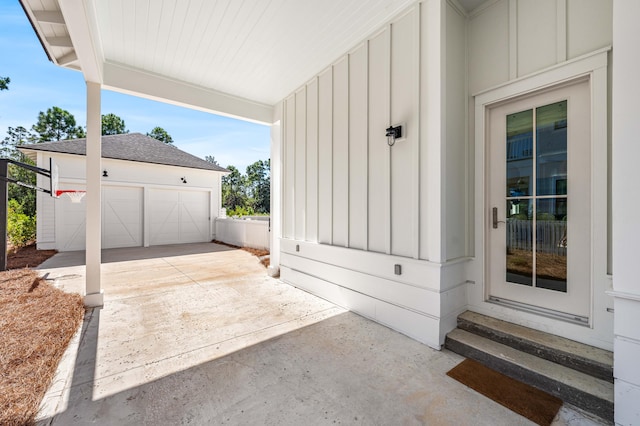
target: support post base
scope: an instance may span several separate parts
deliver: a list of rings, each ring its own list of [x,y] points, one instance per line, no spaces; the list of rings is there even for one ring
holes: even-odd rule
[[[88,308],[92,308],[103,307],[104,303],[104,297],[103,290],[99,290],[101,292],[97,293],[88,294],[84,296],[84,306]]]

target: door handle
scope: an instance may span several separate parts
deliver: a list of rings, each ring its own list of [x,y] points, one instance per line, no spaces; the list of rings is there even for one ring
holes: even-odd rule
[[[493,207],[492,210],[492,221],[493,229],[497,229],[498,227],[498,223],[505,223],[505,221],[499,221],[498,218],[498,209],[497,207]]]

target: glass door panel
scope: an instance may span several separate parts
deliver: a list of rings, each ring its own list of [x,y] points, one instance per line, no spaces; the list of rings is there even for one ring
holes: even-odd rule
[[[523,199],[507,200],[506,231],[506,236],[507,240],[506,249],[506,282],[533,286],[534,263],[532,225],[532,218],[529,217],[530,205],[530,200]]]
[[[567,100],[535,108],[523,111],[508,115],[506,121],[506,282],[564,292],[567,291],[567,150]]]
[[[537,199],[536,218],[536,287],[565,292],[567,291],[567,243],[566,198]]]

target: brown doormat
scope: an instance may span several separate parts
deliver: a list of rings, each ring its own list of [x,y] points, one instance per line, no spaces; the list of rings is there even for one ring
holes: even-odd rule
[[[504,375],[481,364],[471,359],[466,359],[448,372],[447,375],[502,405],[538,424],[546,426],[551,424],[563,402],[558,398],[545,392]]]

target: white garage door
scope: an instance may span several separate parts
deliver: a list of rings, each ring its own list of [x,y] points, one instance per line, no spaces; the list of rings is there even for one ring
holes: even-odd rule
[[[182,191],[155,189],[149,189],[149,245],[156,245],[201,242],[210,242],[210,193],[203,191]]]
[[[102,222],[103,235],[102,236],[102,248],[131,247],[138,247],[143,245],[142,208],[142,188],[122,187],[103,187]]]
[[[142,246],[142,188],[128,187],[102,187],[102,247],[106,248]],[[56,201],[59,207],[57,211],[60,222],[60,232],[58,244],[58,250],[62,251],[85,250],[85,219],[86,199],[79,204],[72,203],[65,194],[60,199]]]

